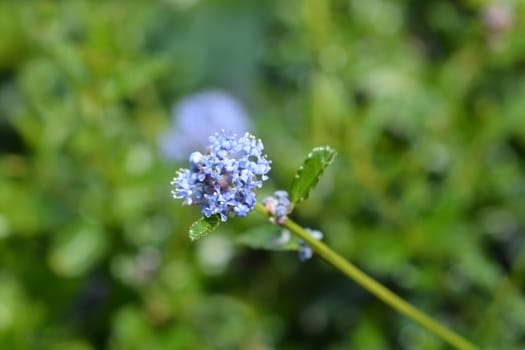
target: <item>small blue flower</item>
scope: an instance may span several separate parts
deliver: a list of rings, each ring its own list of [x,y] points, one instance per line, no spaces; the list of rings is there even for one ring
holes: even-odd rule
[[[262,201],[268,211],[272,215],[271,220],[277,224],[282,225],[286,222],[287,216],[291,212],[293,208],[291,203],[288,197],[288,193],[283,190],[279,190],[274,193],[274,196],[267,197]]]
[[[300,251],[299,249],[298,254],[299,260],[303,262],[312,258],[313,254],[313,250],[303,242],[302,241]]]
[[[313,256],[313,251],[305,242],[301,240],[299,243],[300,247],[301,247],[298,253],[299,260],[304,262],[305,261],[309,259]],[[317,240],[321,240],[323,238],[323,234],[321,231],[309,229],[310,228],[305,228],[305,232],[306,230],[313,238]]]
[[[194,152],[189,156],[190,169],[180,169],[171,183],[176,188],[171,192],[175,198],[183,199],[183,205],[200,205],[202,213],[207,217],[219,214],[222,221],[226,221],[228,217],[239,216],[246,216],[254,207],[256,203],[255,189],[261,187],[263,182],[268,178],[266,174],[270,171],[270,162],[263,153],[264,148],[262,142],[248,133],[241,137],[222,133],[209,137],[209,145],[206,153]]]
[[[172,114],[173,123],[171,128],[159,136],[158,142],[161,154],[164,158],[170,161],[181,161],[185,160],[187,155],[194,150],[206,147],[208,140],[208,136],[213,134],[222,130],[232,133],[242,134],[253,129],[250,120],[241,103],[228,93],[218,90],[210,90],[191,95],[182,99],[174,108]]]

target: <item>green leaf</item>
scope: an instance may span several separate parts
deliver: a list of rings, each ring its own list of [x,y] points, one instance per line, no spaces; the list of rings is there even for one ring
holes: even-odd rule
[[[256,227],[245,232],[236,239],[236,244],[244,245],[254,249],[258,249],[278,251],[296,251],[300,249],[298,239],[293,236],[287,231],[279,230],[274,226],[263,226],[259,227]]]
[[[220,223],[220,215],[216,214],[209,217],[203,217],[198,220],[191,225],[189,232],[190,240],[194,241],[198,240],[202,238],[216,230],[216,229]]]
[[[290,193],[292,203],[298,203],[307,198],[311,190],[318,182],[320,177],[324,171],[333,160],[336,154],[336,151],[328,146],[317,147],[312,150],[294,177],[292,181]]]
[[[48,259],[50,266],[54,272],[63,277],[79,277],[86,273],[100,262],[107,250],[108,242],[107,235],[103,232],[101,228],[87,223],[80,222],[76,224],[71,228],[59,233],[56,237],[57,238],[53,243]]]

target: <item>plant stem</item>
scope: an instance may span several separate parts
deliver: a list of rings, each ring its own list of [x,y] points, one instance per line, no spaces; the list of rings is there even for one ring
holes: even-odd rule
[[[410,304],[362,271],[357,267],[335,252],[322,242],[315,239],[299,225],[288,218],[282,226],[297,236],[309,245],[313,250],[319,256],[359,284],[364,288],[387,304],[401,313],[417,322],[448,343],[458,349],[467,350],[478,349],[478,347],[456,333],[442,325]],[[268,218],[272,216],[262,204],[257,203],[255,209],[261,214]]]

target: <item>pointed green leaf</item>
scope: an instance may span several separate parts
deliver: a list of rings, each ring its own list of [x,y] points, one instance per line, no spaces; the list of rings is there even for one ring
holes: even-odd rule
[[[216,214],[209,217],[203,217],[193,223],[190,228],[189,233],[190,238],[193,242],[202,238],[216,230],[216,229],[220,223],[220,215]]]
[[[274,226],[266,226],[256,227],[245,232],[236,239],[236,244],[244,245],[254,249],[258,249],[278,251],[282,251],[299,250],[300,246],[297,238],[289,233],[288,231],[280,230]]]
[[[336,154],[336,151],[328,146],[317,147],[312,150],[303,164],[299,169],[297,173],[293,178],[290,193],[291,197],[291,201],[295,204],[307,198],[311,190],[318,182],[320,177],[329,164],[332,162]]]

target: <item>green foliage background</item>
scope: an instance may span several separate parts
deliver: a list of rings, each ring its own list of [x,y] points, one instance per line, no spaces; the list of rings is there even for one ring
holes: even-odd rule
[[[509,12],[500,26],[486,22],[496,3],[483,0],[441,1],[332,0],[250,1],[165,0],[161,1],[5,1],[0,2],[0,349],[442,349],[446,346],[423,329],[402,317],[316,258],[301,264],[294,253],[257,251],[234,245],[235,238],[251,227],[266,225],[258,215],[232,220],[208,237],[192,245],[186,231],[199,214],[198,209],[183,207],[170,197],[170,181],[178,165],[161,161],[156,137],[169,126],[171,106],[185,95],[209,88],[225,88],[244,102],[273,162],[271,179],[262,192],[288,187],[294,173],[312,147],[329,143],[339,155],[308,200],[298,206],[293,218],[306,226],[322,230],[329,245],[411,302],[487,349],[517,349],[525,347],[524,251],[525,209],[525,2],[509,1]]]

